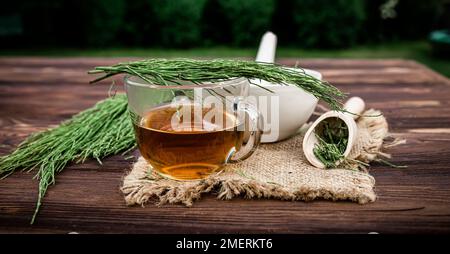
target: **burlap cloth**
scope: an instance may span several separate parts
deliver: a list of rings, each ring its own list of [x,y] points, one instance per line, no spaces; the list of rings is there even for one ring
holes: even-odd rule
[[[206,192],[216,194],[218,199],[231,199],[235,197],[256,198],[271,198],[285,200],[311,200],[315,199],[348,200],[363,204],[375,201],[376,197],[374,190],[375,180],[366,170],[360,168],[356,165],[348,165],[346,169],[319,169],[312,166],[305,159],[302,149],[303,131],[288,140],[272,144],[262,144],[250,158],[240,163],[227,166],[223,171],[204,180],[183,182],[163,178],[153,171],[141,156],[133,166],[131,171],[124,179],[122,190],[127,205],[143,205],[150,200],[155,201],[157,205],[168,203],[181,203],[189,207]],[[358,137],[349,157],[353,159],[357,159],[367,163],[374,160],[379,156],[384,155],[381,151],[384,139],[388,133],[388,125],[386,119],[382,116],[377,117],[361,117],[357,120],[358,130]],[[365,111],[363,115],[379,115],[380,111],[372,110]]]

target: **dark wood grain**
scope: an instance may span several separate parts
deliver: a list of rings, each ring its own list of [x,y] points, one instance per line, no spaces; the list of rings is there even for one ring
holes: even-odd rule
[[[390,149],[394,163],[408,165],[408,169],[395,169],[375,164],[370,170],[377,180],[376,191],[379,197],[375,203],[362,205],[346,202],[315,201],[311,202],[291,202],[271,200],[243,200],[219,201],[208,195],[189,208],[178,205],[135,207],[126,207],[119,189],[121,180],[131,163],[119,156],[106,159],[103,167],[92,161],[79,165],[72,165],[57,177],[57,185],[50,187],[35,225],[29,225],[37,196],[37,181],[32,179],[34,173],[20,172],[0,181],[0,232],[23,233],[51,232],[64,233],[75,231],[81,233],[98,232],[131,233],[291,233],[344,232],[365,233],[373,231],[383,233],[450,233],[450,81],[416,62],[401,60],[359,60],[303,59],[298,62],[303,67],[315,69],[323,73],[327,80],[344,91],[364,98],[369,106],[381,109],[387,117],[392,135],[407,138],[407,144]],[[99,85],[88,85],[90,78],[85,72],[94,66],[115,63],[126,59],[108,58],[0,58],[0,154],[6,154],[30,133],[50,127],[106,97],[110,82],[106,81]],[[299,59],[283,59],[282,64],[294,65]]]

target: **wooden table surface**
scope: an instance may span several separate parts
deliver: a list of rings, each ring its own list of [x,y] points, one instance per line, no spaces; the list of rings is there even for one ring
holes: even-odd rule
[[[387,150],[394,156],[391,162],[409,166],[405,169],[396,169],[374,164],[370,171],[376,179],[377,202],[365,205],[346,202],[317,201],[309,202],[294,202],[271,200],[243,200],[219,201],[213,196],[206,196],[189,208],[179,205],[126,207],[120,190],[121,180],[132,163],[119,156],[105,159],[103,167],[93,161],[68,167],[57,178],[57,184],[50,187],[36,222],[33,226],[28,225],[37,199],[37,181],[33,180],[34,172],[24,173],[20,172],[0,181],[0,232],[52,232],[65,233],[69,232],[150,233],[294,233],[343,232],[366,233],[370,232],[389,233],[450,233],[450,81],[416,62],[401,60],[341,60],[318,59],[299,61],[302,67],[315,69],[323,73],[324,78],[344,91],[365,98],[368,106],[382,110],[387,118],[393,135],[407,139],[407,144]],[[88,85],[90,78],[85,71],[97,65],[112,64],[124,59],[104,58],[27,58],[0,58],[0,154],[6,154],[30,133],[52,126],[106,97],[110,82],[105,82],[101,85]],[[283,59],[280,63],[294,65],[297,59]]]

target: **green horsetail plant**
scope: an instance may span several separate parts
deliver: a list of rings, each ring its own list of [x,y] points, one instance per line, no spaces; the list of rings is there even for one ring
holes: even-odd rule
[[[261,63],[252,61],[236,60],[226,60],[222,59],[212,60],[172,59],[147,59],[143,60],[121,63],[110,66],[100,66],[88,72],[91,74],[102,74],[104,75],[92,81],[93,83],[118,74],[127,74],[137,76],[147,82],[159,85],[179,84],[180,81],[187,81],[195,83],[220,81],[226,79],[244,77],[250,79],[261,79],[272,83],[284,85],[293,84],[327,103],[331,109],[342,111],[341,103],[338,101],[345,96],[341,91],[328,83],[308,75],[300,68],[287,68],[281,65],[269,63]]]
[[[132,125],[127,112],[127,104],[126,95],[119,94],[114,97],[109,98],[99,102],[93,107],[79,113],[55,128],[33,134],[20,144],[15,151],[8,155],[0,157],[0,176],[4,178],[18,170],[38,170],[36,177],[39,179],[39,194],[35,211],[30,223],[34,222],[48,187],[55,183],[56,174],[60,172],[70,163],[81,163],[90,158],[96,159],[101,163],[101,158],[127,151],[135,147],[135,142]],[[215,82],[230,78],[243,77],[250,79],[259,79],[283,85],[293,84],[301,88],[327,103],[332,109],[342,110],[339,100],[345,95],[336,88],[325,82],[308,75],[301,69],[287,68],[280,65],[239,60],[201,60],[179,59],[168,60],[162,59],[149,59],[107,66],[96,67],[90,74],[104,74],[100,78],[93,80],[93,83],[118,74],[127,74],[137,76],[148,82],[160,85],[180,84],[179,81],[187,81],[197,84],[204,82]]]
[[[23,170],[30,171],[34,169],[39,170],[36,176],[39,180],[39,194],[35,210],[31,222],[33,224],[44,197],[49,186],[55,183],[55,175],[63,170],[66,165],[71,162],[80,163],[84,162],[88,158],[95,158],[101,163],[100,159],[110,155],[114,155],[131,149],[135,146],[134,133],[133,135],[132,125],[127,112],[127,100],[125,94],[119,94],[115,96],[99,102],[93,107],[79,113],[71,119],[60,124],[58,127],[32,135],[20,144],[15,151],[8,155],[0,158],[0,175],[5,177],[17,170]]]
[[[335,117],[325,119],[316,126],[314,133],[318,141],[313,149],[314,155],[324,164],[326,168],[331,168],[335,167],[344,160],[344,153],[347,147],[348,141],[348,129],[347,125],[343,121]]]
[[[344,155],[347,148],[348,140],[349,136],[348,127],[345,122],[338,118],[334,117],[330,117],[325,119],[316,126],[315,131],[315,135],[318,141],[313,149],[314,155],[324,164],[325,168],[335,168],[339,166],[347,167],[352,168],[350,163],[355,163],[360,166],[368,167],[370,165],[359,160],[347,158]]]

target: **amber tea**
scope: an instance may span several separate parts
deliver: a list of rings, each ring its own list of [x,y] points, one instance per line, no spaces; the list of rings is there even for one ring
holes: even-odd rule
[[[216,171],[229,160],[235,151],[239,150],[242,142],[243,132],[239,130],[237,117],[227,112],[219,112],[222,117],[219,125],[215,119],[210,120],[206,120],[205,116],[209,111],[205,109],[200,109],[201,118],[195,117],[195,107],[191,105],[191,109],[190,119],[182,119],[185,115],[178,119],[179,121],[188,120],[188,125],[184,124],[182,128],[178,127],[174,127],[173,120],[179,113],[179,109],[168,106],[155,108],[144,115],[138,123],[134,125],[138,146],[143,157],[161,174],[167,177],[182,180],[191,180],[204,178]],[[226,123],[223,127],[222,123]]]

